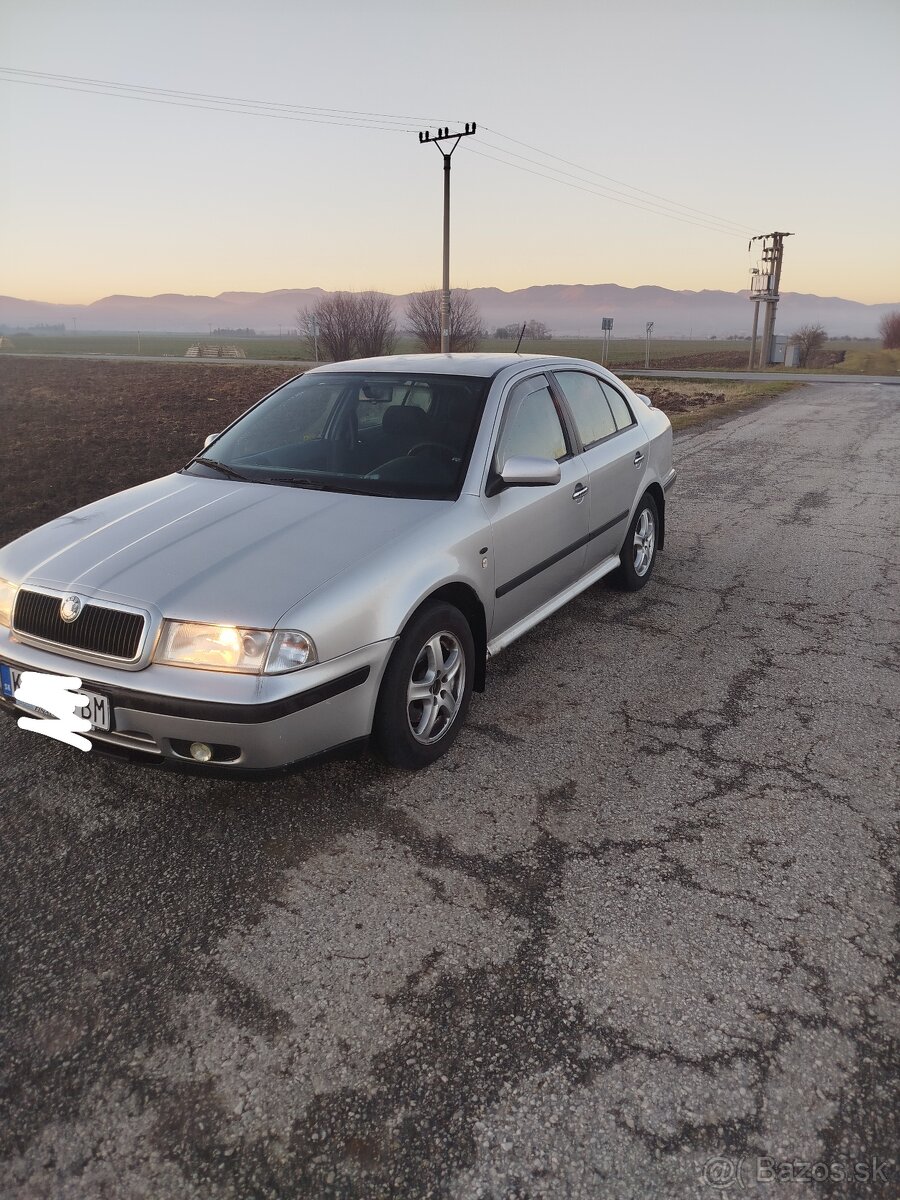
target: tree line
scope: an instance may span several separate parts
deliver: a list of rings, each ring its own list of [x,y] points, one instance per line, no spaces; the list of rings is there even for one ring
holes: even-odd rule
[[[391,300],[386,294],[370,290],[361,292],[339,291],[325,295],[297,313],[298,330],[305,343],[304,351],[310,359],[317,352],[319,358],[333,361],[382,356],[393,352],[399,334]],[[406,327],[420,351],[428,353],[440,352],[441,343],[440,316],[440,289],[429,289],[409,295],[405,309]],[[451,292],[449,333],[451,353],[475,351],[488,334],[475,301],[467,290],[457,289]],[[526,323],[525,338],[550,338],[550,332],[542,322],[530,321]],[[498,328],[493,336],[499,339],[518,339],[522,326],[517,324]]]

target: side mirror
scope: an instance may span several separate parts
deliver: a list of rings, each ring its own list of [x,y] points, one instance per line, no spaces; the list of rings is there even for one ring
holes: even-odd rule
[[[554,460],[528,456],[514,456],[507,459],[500,474],[501,481],[510,486],[549,486],[557,484],[561,479],[560,464]]]
[[[653,406],[652,400],[646,395],[639,393],[635,393],[637,399],[641,401],[648,407],[652,408]]]
[[[206,436],[204,443],[204,449],[208,447],[219,435],[215,433]]]

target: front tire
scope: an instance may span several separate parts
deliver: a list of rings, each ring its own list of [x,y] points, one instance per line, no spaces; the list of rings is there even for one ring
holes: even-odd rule
[[[642,589],[649,581],[656,563],[660,525],[658,510],[653,496],[648,492],[641,499],[630,524],[620,554],[621,564],[613,577],[614,581],[622,590],[635,591]]]
[[[423,608],[408,624],[392,654],[381,686],[373,726],[373,740],[382,757],[390,764],[408,769],[419,769],[433,762],[451,747],[464,722],[471,698],[475,657],[474,641],[468,622],[459,610],[447,603],[432,603]]]

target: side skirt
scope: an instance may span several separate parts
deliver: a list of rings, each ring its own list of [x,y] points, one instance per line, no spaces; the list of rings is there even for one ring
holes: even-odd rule
[[[551,614],[562,607],[577,595],[614,570],[620,565],[620,556],[614,555],[604,560],[584,576],[505,631],[489,641],[487,648],[487,659],[493,657]]]

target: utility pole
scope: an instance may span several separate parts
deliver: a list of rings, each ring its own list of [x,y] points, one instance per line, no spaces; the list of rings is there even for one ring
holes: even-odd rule
[[[778,302],[784,249],[784,239],[794,234],[778,231],[752,238],[748,244],[748,252],[754,241],[762,240],[762,270],[753,270],[751,277],[751,298],[755,306],[749,366],[753,368],[760,302],[765,304],[763,331],[760,343],[758,367],[763,368],[771,363],[776,311]]]
[[[751,336],[751,343],[748,362],[748,369],[753,369],[756,350],[760,302],[759,297],[754,300],[754,312]],[[753,279],[751,279],[751,295],[752,293]],[[758,275],[758,271],[753,273]]]
[[[466,123],[464,131],[451,133],[447,127],[439,128],[436,135],[432,136],[429,131],[419,132],[419,144],[430,142],[437,144],[446,140],[454,143],[448,152],[437,146],[443,158],[443,242],[442,287],[440,313],[441,353],[450,353],[450,289],[449,274],[450,252],[450,181],[451,157],[462,137],[476,133],[476,123]]]
[[[645,363],[645,369],[649,369],[650,365],[650,340],[654,324],[652,321],[646,323],[646,340]]]

